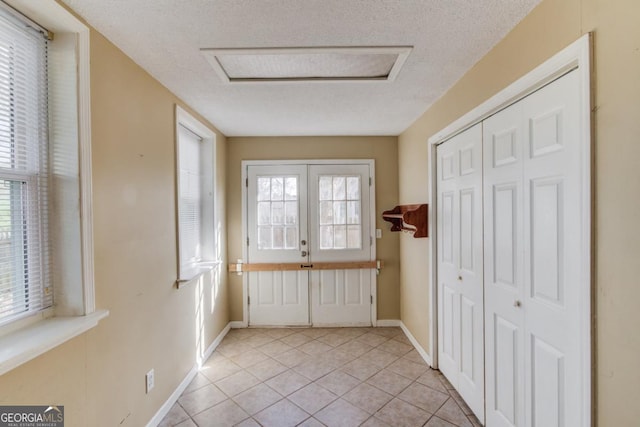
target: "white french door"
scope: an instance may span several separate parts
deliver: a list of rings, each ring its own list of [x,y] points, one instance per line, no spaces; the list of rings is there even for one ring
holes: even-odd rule
[[[371,166],[368,162],[349,164],[251,164],[247,166],[247,190],[246,195],[248,248],[246,261],[250,264],[270,264],[269,271],[254,271],[247,274],[248,288],[249,324],[256,325],[371,325],[372,290],[375,278],[375,269],[314,269],[314,264],[338,263],[373,260],[374,255],[370,213],[374,202],[370,186]]]
[[[483,255],[482,232],[482,126],[478,124],[437,147],[437,175],[438,218],[437,229],[438,251],[438,316],[439,368],[469,405],[481,422],[484,418],[484,348],[483,325]]]
[[[365,261],[372,260],[372,245],[374,241],[371,237],[369,208],[370,204],[369,179],[369,165],[309,165],[309,215],[310,262],[321,262]],[[370,269],[311,270],[311,305],[313,325],[371,325],[371,283],[376,274]]]
[[[298,263],[306,264],[308,260],[307,239],[307,167],[302,165],[261,165],[248,167],[247,193],[248,205],[247,225],[248,247],[248,261],[252,263]],[[307,271],[260,271],[248,273],[249,302],[251,323],[266,325],[308,325],[310,321],[308,300],[309,290],[309,276]]]

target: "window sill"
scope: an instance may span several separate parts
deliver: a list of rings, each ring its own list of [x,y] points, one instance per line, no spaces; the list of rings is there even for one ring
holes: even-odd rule
[[[191,283],[197,279],[203,274],[211,271],[217,268],[221,265],[221,261],[211,261],[209,262],[203,262],[193,265],[188,268],[181,271],[181,277],[176,281],[176,285],[178,289],[179,289]]]
[[[100,310],[85,316],[63,317],[54,317],[43,320],[24,328],[0,337],[0,375],[5,373],[21,365],[79,335],[96,326],[100,320],[110,315],[107,310]]]

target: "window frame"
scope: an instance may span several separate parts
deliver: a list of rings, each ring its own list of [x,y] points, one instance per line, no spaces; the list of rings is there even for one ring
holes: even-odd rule
[[[191,282],[202,274],[213,269],[219,264],[217,250],[217,234],[215,229],[216,219],[215,193],[216,185],[216,134],[209,128],[180,106],[175,104],[175,130],[176,216],[177,270],[176,286],[179,288]],[[203,172],[205,185],[200,185],[200,202],[206,204],[201,215],[200,236],[201,256],[199,260],[182,263],[184,247],[181,236],[181,207],[180,146],[180,127],[183,127],[201,139],[199,152],[201,165],[205,170]],[[205,194],[208,188],[210,194]]]
[[[53,0],[32,1],[28,0],[4,0],[7,4],[19,13],[55,34],[49,45],[49,155],[56,152],[71,158],[58,169],[51,167],[50,205],[49,214],[52,248],[57,254],[52,274],[54,307],[36,312],[32,315],[0,327],[0,348],[4,349],[0,356],[0,375],[97,326],[98,322],[110,313],[106,310],[96,310],[94,276],[91,151],[90,68],[90,29],[63,6]]]

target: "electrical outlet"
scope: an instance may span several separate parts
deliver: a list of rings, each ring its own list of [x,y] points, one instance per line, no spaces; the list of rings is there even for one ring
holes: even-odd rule
[[[146,381],[146,391],[147,395],[154,387],[155,383],[154,373],[154,369],[151,369],[150,371],[146,373],[145,377]]]

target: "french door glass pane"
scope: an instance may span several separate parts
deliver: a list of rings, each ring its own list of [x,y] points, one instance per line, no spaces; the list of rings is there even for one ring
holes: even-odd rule
[[[334,248],[334,226],[320,226],[320,248],[323,249]]]
[[[258,225],[271,225],[271,210],[270,212],[271,207],[269,202],[258,202],[257,206],[257,210],[258,214],[257,217],[257,221]]]
[[[258,249],[272,249],[271,226],[268,227],[258,227]]]
[[[284,245],[284,227],[278,227],[276,226],[272,228],[273,232],[273,244],[272,248],[275,249],[283,249]]]
[[[347,246],[350,248],[360,248],[362,243],[361,240],[361,227],[358,225],[348,225],[347,228]]]
[[[287,227],[285,230],[286,234],[285,245],[285,249],[297,249],[298,247],[298,239],[297,228],[293,227]]]
[[[287,201],[285,204],[285,225],[296,225],[298,222],[298,206],[297,202],[293,201],[294,202]]]
[[[284,222],[284,206],[283,202],[271,202],[271,224],[276,225],[282,225]]]
[[[348,201],[347,204],[347,224],[361,224],[360,215],[360,203],[357,201]]]
[[[334,229],[334,249],[343,249],[347,248],[346,226],[335,226]]]
[[[334,214],[333,223],[336,224],[346,224],[346,202],[340,201],[334,201],[333,204],[334,210]]]
[[[336,200],[344,200],[346,196],[345,189],[345,177],[333,177],[333,199]]]
[[[347,199],[352,200],[360,200],[360,181],[359,177],[347,177]]]
[[[285,178],[285,200],[297,200],[298,198],[298,191],[297,178],[292,177],[289,177]]]
[[[270,194],[271,196],[271,179],[267,177],[259,177],[257,181],[257,201],[267,201],[271,199]]]
[[[320,201],[319,203],[320,215],[320,219],[319,224],[324,225],[333,224],[333,202],[329,201]]]
[[[283,183],[284,185],[284,178],[280,177],[275,177],[271,179],[271,200],[283,200],[284,192]]]
[[[322,176],[319,180],[319,200],[323,201],[324,200],[332,200],[332,177],[328,176]]]

